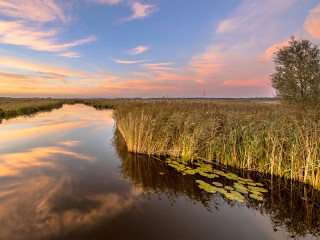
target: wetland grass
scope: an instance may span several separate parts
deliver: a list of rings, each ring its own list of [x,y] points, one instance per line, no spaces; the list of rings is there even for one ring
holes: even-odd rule
[[[59,100],[53,99],[0,99],[0,119],[7,119],[19,116],[27,115],[31,115],[42,111],[51,111],[52,109],[56,109],[62,107],[65,103],[69,104],[73,104],[77,102],[76,100],[71,100],[63,99]]]
[[[305,110],[271,102],[243,100],[226,100],[222,101],[216,100],[110,100],[99,99],[77,100],[66,99],[56,100],[48,100],[19,99],[15,100],[0,100],[0,119],[32,114],[41,111],[46,111],[60,107],[64,104],[82,103],[100,109],[113,109],[117,128],[123,137],[129,152],[158,156],[168,156],[181,158],[185,161],[203,160],[234,167],[275,175],[283,178],[295,180],[309,184],[318,189],[320,188],[320,112],[315,110]]]
[[[310,184],[316,188],[320,188],[320,119],[319,112],[312,110],[304,110],[274,103],[266,103],[258,101],[180,100],[148,100],[143,101],[127,101],[116,106],[114,115],[118,129],[122,135],[130,152],[152,155],[179,157],[185,160],[201,159],[239,168],[262,172]]]

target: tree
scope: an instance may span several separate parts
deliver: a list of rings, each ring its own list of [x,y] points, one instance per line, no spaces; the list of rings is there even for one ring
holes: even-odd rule
[[[312,44],[310,41],[301,38],[297,40],[292,36],[289,41],[289,45],[279,48],[274,54],[275,72],[270,76],[272,85],[276,90],[277,97],[285,102],[307,106],[313,106],[320,105],[320,50],[317,45]]]

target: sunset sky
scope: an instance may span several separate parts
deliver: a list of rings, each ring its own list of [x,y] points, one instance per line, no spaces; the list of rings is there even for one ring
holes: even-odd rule
[[[286,44],[291,35],[308,39],[316,44],[320,44],[320,0],[314,0],[145,0],[0,0],[0,97],[163,97],[202,97],[205,91],[206,97],[272,97],[274,92],[270,85],[269,76],[274,71],[273,52]]]

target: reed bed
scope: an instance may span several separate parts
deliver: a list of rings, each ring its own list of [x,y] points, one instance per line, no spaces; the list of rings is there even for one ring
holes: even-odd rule
[[[150,100],[136,101],[122,101],[116,105],[114,114],[117,127],[123,137],[130,152],[161,156],[176,156],[192,161],[196,158],[244,169],[252,170],[302,182],[309,184],[319,189],[320,185],[320,118],[319,111],[301,109],[278,104],[274,102],[246,101],[183,100]]]
[[[50,110],[62,107],[64,103],[75,103],[75,100],[65,100],[67,99],[61,100],[39,99],[3,99],[1,100],[0,101],[0,119],[2,118],[6,119],[23,115],[28,115],[36,113],[42,111],[50,111]]]

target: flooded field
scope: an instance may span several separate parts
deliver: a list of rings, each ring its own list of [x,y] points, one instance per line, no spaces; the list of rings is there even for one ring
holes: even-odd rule
[[[3,121],[0,127],[0,239],[159,239],[320,239],[320,193],[304,185],[287,182],[269,176],[243,172],[221,166],[213,166],[212,172],[221,174],[212,180],[202,172],[187,174],[177,171],[177,164],[158,159],[128,153],[119,133],[115,128],[111,111],[98,111],[85,105],[65,105],[63,108],[28,118],[22,117]],[[199,187],[199,180],[209,184],[215,181],[215,186],[230,192],[235,189],[235,178],[238,182],[248,178],[259,184],[266,190],[252,198],[249,192],[243,194],[235,200],[218,191],[211,192]],[[198,166],[187,166],[191,172]]]

